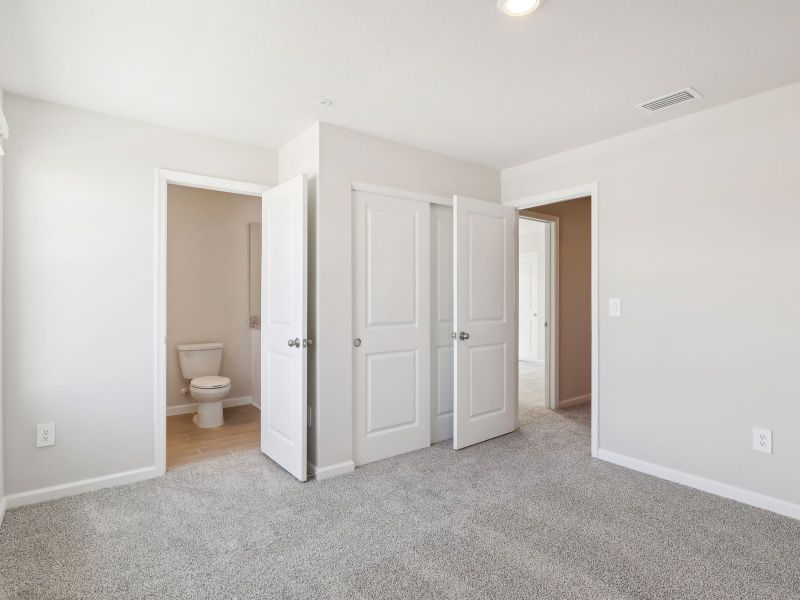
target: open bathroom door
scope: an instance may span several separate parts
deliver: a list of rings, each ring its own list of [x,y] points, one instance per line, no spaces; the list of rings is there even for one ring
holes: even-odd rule
[[[513,431],[517,424],[517,324],[516,320],[517,252],[517,214],[514,208],[456,195],[454,199],[454,294],[455,298],[454,357],[454,449],[460,449]]]
[[[264,193],[262,197],[261,358],[261,449],[269,457],[301,481],[307,479],[307,357],[309,341],[307,337],[307,181],[305,175],[299,175]]]

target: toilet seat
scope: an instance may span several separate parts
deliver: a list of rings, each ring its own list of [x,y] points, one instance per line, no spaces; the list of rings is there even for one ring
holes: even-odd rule
[[[230,385],[230,380],[228,377],[218,376],[202,376],[191,380],[190,387],[197,389],[219,389]]]

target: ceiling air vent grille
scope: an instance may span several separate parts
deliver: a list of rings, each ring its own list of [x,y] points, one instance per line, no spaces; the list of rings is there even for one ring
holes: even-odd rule
[[[637,105],[637,107],[648,113],[661,111],[678,105],[687,103],[698,99],[702,97],[698,92],[691,88],[686,88],[681,90]]]

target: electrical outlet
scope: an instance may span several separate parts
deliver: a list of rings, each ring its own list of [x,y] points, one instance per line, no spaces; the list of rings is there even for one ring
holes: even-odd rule
[[[36,443],[37,447],[42,447],[55,445],[55,423],[41,423],[37,425],[37,436]]]
[[[771,454],[772,452],[772,431],[768,429],[753,427],[753,450]]]

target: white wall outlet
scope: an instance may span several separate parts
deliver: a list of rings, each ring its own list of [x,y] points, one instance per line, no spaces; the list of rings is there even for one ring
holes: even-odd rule
[[[55,423],[41,423],[37,425],[37,434],[36,443],[37,447],[42,447],[55,445]]]
[[[621,298],[617,297],[612,297],[614,298],[609,298],[609,317],[616,318],[621,317]]]
[[[772,454],[772,431],[768,429],[753,427],[753,449],[757,451]]]

